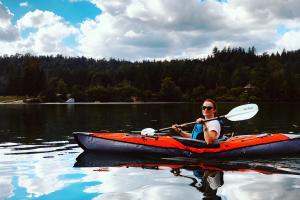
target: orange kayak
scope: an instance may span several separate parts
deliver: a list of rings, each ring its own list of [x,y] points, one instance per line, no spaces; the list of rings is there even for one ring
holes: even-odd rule
[[[296,134],[272,134],[266,133],[262,134],[237,136],[229,138],[223,141],[219,141],[217,144],[207,145],[204,141],[174,136],[147,136],[125,133],[98,133],[76,132],[73,134],[79,146],[86,151],[109,152],[119,152],[149,154],[156,154],[170,156],[199,157],[210,158],[247,157],[288,155],[300,153],[300,135]]]

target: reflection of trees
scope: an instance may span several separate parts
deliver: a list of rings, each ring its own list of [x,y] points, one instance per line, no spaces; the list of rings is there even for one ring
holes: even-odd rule
[[[25,137],[26,142],[31,143],[36,139],[41,137],[45,129],[45,125],[46,121],[45,117],[45,113],[43,109],[43,107],[39,106],[34,107],[34,108],[31,106],[27,106],[22,109],[22,113],[21,117],[24,118],[20,121],[22,122],[22,127],[21,131]]]
[[[181,169],[172,169],[171,171],[175,176],[179,176],[191,179],[192,181],[191,186],[194,187],[203,194],[203,199],[208,200],[218,200],[222,198],[216,194],[219,187],[221,187],[224,183],[223,174],[224,173],[220,171],[206,170],[195,169],[194,168],[193,173],[195,177],[185,176],[186,175],[181,175],[180,170]]]
[[[45,125],[47,122],[46,113],[41,105],[8,105],[1,108],[0,111],[0,116],[1,120],[0,125],[1,129],[0,130],[0,142],[19,142],[25,140],[24,143],[32,143],[38,141],[35,139],[41,139],[45,131]]]

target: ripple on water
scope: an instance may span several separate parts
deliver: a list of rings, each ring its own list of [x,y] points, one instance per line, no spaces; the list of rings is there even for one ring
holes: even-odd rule
[[[78,145],[74,144],[70,144],[68,141],[59,141],[57,142],[44,142],[40,144],[19,144],[13,143],[5,144],[1,144],[0,147],[5,148],[5,151],[1,152],[5,155],[11,155],[30,154],[48,153],[53,152],[67,152],[71,150],[78,149]]]

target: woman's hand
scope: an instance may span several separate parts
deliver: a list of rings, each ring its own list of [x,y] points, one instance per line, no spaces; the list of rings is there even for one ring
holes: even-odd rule
[[[176,131],[176,132],[180,134],[182,131],[181,127],[177,124],[173,124],[175,125],[172,125],[172,129]]]
[[[203,125],[203,130],[206,131],[207,131],[207,127],[205,121],[206,120],[202,118],[199,118],[195,121],[198,123]]]
[[[198,118],[196,121],[197,123],[202,124],[204,123],[204,119],[202,118]]]

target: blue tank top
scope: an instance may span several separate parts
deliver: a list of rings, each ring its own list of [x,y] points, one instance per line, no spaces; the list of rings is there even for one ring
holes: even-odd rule
[[[201,124],[196,124],[193,129],[192,134],[192,139],[205,140],[204,137],[203,129],[203,125]],[[220,124],[221,128],[220,134],[219,138],[222,138],[223,136],[223,120],[218,120]]]

